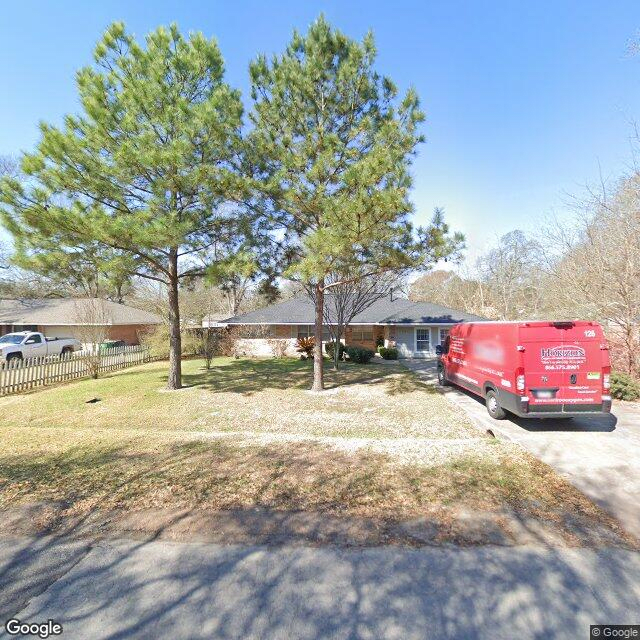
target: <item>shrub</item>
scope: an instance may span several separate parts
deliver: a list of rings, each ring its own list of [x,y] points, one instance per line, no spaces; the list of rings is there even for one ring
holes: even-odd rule
[[[379,347],[378,351],[381,357],[386,360],[398,360],[398,352],[397,348],[391,348]]]
[[[162,323],[157,325],[150,329],[139,334],[139,340],[141,344],[149,349],[150,354],[153,359],[168,359],[169,355],[169,328],[167,324]],[[188,331],[181,331],[181,352],[182,356],[196,355],[196,348],[192,333]]]
[[[353,362],[361,364],[367,364],[371,359],[374,355],[374,352],[368,349],[358,346],[346,346],[346,352],[350,360]]]
[[[303,358],[312,358],[313,352],[315,345],[315,340],[312,336],[307,338],[298,338],[296,345],[296,351],[300,353]]]
[[[242,327],[238,326],[231,326],[222,332],[218,349],[220,354],[220,355],[237,358],[244,354],[240,352],[240,341],[242,334]]]
[[[611,375],[611,394],[614,398],[623,400],[632,401],[640,398],[640,383],[627,373],[619,372],[613,372]]]
[[[219,329],[211,328],[203,328],[189,332],[193,345],[196,354],[202,356],[205,361],[205,367],[208,371],[211,368],[212,360],[219,351],[221,340],[221,333]]]
[[[334,355],[335,341],[325,342],[325,351],[333,361],[335,353]],[[345,347],[342,342],[339,342],[338,345],[339,354],[338,355],[339,359],[344,359]]]

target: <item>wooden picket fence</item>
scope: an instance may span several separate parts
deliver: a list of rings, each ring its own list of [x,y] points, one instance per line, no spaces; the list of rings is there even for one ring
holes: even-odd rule
[[[149,348],[141,346],[117,347],[103,351],[98,354],[93,354],[82,351],[65,356],[51,356],[12,361],[0,365],[0,396],[6,395],[70,380],[91,377],[96,373],[101,374],[148,362],[150,361]]]

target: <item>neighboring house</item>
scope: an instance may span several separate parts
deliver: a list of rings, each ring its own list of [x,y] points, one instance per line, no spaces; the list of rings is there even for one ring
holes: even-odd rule
[[[106,327],[106,338],[114,340],[122,340],[129,345],[139,344],[139,335],[152,327],[161,323],[161,318],[154,314],[130,306],[101,299],[62,298],[53,299],[0,299],[0,335],[23,330],[39,331],[50,337],[72,337],[80,339],[87,327]]]
[[[217,314],[210,314],[206,316],[202,319],[201,326],[200,328],[222,328],[226,326],[224,318],[227,317],[223,314],[219,313]]]
[[[383,298],[356,316],[347,328],[344,342],[348,345],[358,345],[375,350],[377,341],[384,341],[385,346],[397,346],[400,357],[429,357],[435,355],[435,347],[442,343],[451,326],[460,322],[484,320],[478,316],[426,302],[412,302],[403,298]],[[224,321],[229,327],[240,326],[241,338],[237,350],[252,355],[271,355],[273,348],[272,339],[288,340],[288,353],[294,353],[296,340],[300,337],[314,336],[314,305],[308,298],[299,297],[231,318]],[[323,341],[329,340],[328,327],[324,328]]]

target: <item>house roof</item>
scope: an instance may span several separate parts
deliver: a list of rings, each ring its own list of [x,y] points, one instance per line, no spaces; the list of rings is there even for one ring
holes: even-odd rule
[[[136,308],[102,299],[71,298],[47,299],[0,299],[0,325],[40,325],[44,326],[59,325],[138,325],[160,324],[161,319],[158,315]]]
[[[474,321],[485,320],[482,317],[426,302],[413,302],[404,298],[384,298],[377,301],[367,309],[355,316],[351,324],[391,324],[395,325],[410,324],[453,324],[465,321]],[[314,306],[311,300],[305,297],[298,297],[224,320],[223,323],[236,325],[249,324],[314,324]]]

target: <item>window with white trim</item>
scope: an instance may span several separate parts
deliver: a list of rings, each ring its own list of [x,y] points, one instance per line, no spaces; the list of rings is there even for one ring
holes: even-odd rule
[[[430,329],[420,329],[420,328],[416,330],[416,350],[420,352],[430,350]]]
[[[450,330],[449,328],[440,328],[439,332],[439,336],[440,344],[444,345],[446,338],[449,334]]]

